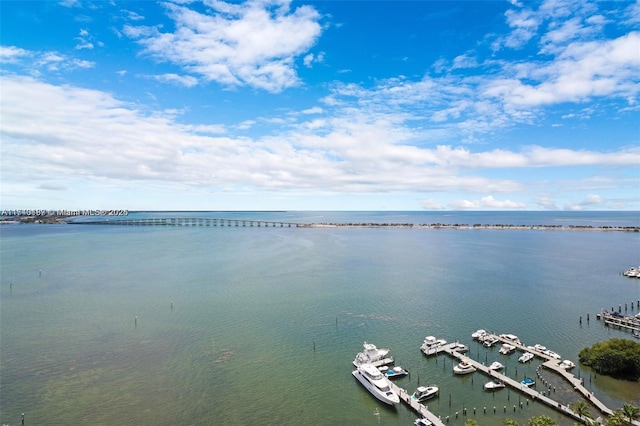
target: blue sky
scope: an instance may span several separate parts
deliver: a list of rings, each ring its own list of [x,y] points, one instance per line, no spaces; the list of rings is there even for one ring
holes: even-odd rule
[[[240,2],[207,1],[67,1],[3,1],[0,5],[1,208],[8,209],[269,210],[640,210],[640,2],[542,1],[301,1],[267,0]]]

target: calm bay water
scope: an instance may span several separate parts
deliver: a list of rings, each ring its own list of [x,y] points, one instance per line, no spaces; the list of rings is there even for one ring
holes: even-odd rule
[[[425,335],[470,343],[470,357],[489,362],[501,360],[512,377],[534,376],[538,362],[525,366],[471,341],[470,334],[478,328],[517,335],[527,344],[541,343],[575,362],[581,348],[612,337],[630,337],[628,333],[607,328],[594,318],[598,310],[640,300],[640,281],[621,276],[620,271],[640,264],[640,234],[621,232],[507,230],[199,227],[118,227],[75,225],[5,225],[1,226],[1,311],[0,422],[17,425],[24,411],[26,424],[181,424],[411,425],[415,414],[402,405],[392,410],[381,405],[351,377],[351,362],[365,340],[390,349],[398,362],[413,373],[397,383],[412,392],[419,384],[438,384],[442,394],[428,405],[438,416],[451,416],[450,425],[463,424],[462,407],[482,425],[499,425],[506,416],[522,420],[543,413],[566,425],[573,423],[534,402],[512,411],[521,400],[516,392],[483,393],[486,378],[479,373],[463,378],[451,375],[452,361],[445,356],[426,359],[418,349]],[[308,222],[449,223],[640,226],[638,212],[619,213],[329,212],[212,213],[134,213],[131,217],[185,215]],[[595,394],[614,410],[627,401],[640,406],[640,386],[592,375],[587,368],[578,371]],[[566,403],[579,398],[558,381],[556,397]]]

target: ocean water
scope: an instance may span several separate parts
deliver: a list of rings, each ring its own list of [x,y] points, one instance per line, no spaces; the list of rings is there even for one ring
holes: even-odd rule
[[[79,225],[1,225],[0,230],[0,423],[19,424],[22,412],[28,425],[211,425],[301,425],[410,425],[416,415],[403,405],[391,410],[376,401],[351,375],[351,362],[365,340],[390,349],[398,363],[412,372],[396,384],[412,392],[419,384],[437,384],[442,392],[428,404],[431,411],[457,426],[464,423],[463,409],[481,425],[499,425],[507,416],[521,420],[543,413],[568,426],[573,423],[540,404],[524,400],[516,391],[483,392],[483,374],[459,377],[452,375],[452,360],[444,355],[426,359],[418,349],[426,334],[471,345],[470,356],[483,362],[502,361],[512,377],[534,376],[539,360],[525,366],[516,362],[517,354],[505,357],[472,341],[470,334],[478,328],[518,335],[525,344],[539,343],[576,362],[579,349],[612,337],[630,337],[630,333],[606,327],[594,318],[597,311],[614,307],[635,314],[640,296],[640,280],[623,277],[621,271],[640,264],[640,233],[626,232],[540,230],[199,227],[130,227]],[[331,223],[412,223],[639,226],[639,213],[493,212],[235,212],[181,213],[139,212],[131,217],[197,216]],[[640,386],[594,374],[582,366],[574,371],[613,410],[628,402],[640,405]],[[565,404],[580,398],[549,372],[544,376],[557,387],[553,396]]]

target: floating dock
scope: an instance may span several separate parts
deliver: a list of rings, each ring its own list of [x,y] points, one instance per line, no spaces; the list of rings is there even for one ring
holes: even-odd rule
[[[634,316],[623,316],[617,313],[611,313],[603,310],[603,311],[595,315],[598,320],[602,319],[606,325],[611,325],[626,329],[633,331],[640,332],[640,319]]]
[[[493,379],[499,379],[508,386],[524,394],[529,397],[534,401],[539,401],[575,420],[585,423],[587,420],[576,413],[568,406],[556,401],[549,397],[499,372],[490,369],[485,365],[472,359],[466,355],[455,351],[456,343],[450,343],[438,347],[437,352],[444,352],[457,359],[466,361],[478,370]],[[613,414],[612,410],[594,396],[593,393],[584,387],[582,381],[559,366],[559,360],[548,355],[519,343],[498,336],[500,341],[511,344],[523,351],[528,351],[532,353],[536,356],[545,360],[543,366],[558,373],[564,378],[579,392],[601,412],[609,416]],[[632,425],[640,426],[640,422],[633,420]]]
[[[421,416],[423,418],[425,418],[431,422],[435,426],[445,426],[441,419],[431,412],[429,411],[427,407],[411,398],[411,394],[406,391],[395,384],[391,383],[392,390],[396,392],[399,396],[402,401]]]
[[[490,369],[486,366],[468,357],[453,350],[453,345],[446,345],[442,347],[442,351],[455,358],[466,361],[478,370],[484,373],[493,379],[498,379],[512,388],[528,396],[533,400],[540,401],[576,420],[583,422],[585,420],[568,407],[540,393],[534,389],[530,388],[511,378],[503,374]]]

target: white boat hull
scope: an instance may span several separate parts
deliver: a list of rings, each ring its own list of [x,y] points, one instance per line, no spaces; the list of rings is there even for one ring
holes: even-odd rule
[[[388,383],[389,389],[388,391],[384,391],[380,389],[374,385],[358,370],[354,370],[352,374],[372,395],[382,402],[392,406],[396,405],[400,402],[399,397],[390,387]],[[388,382],[388,380],[385,378],[384,380]]]

